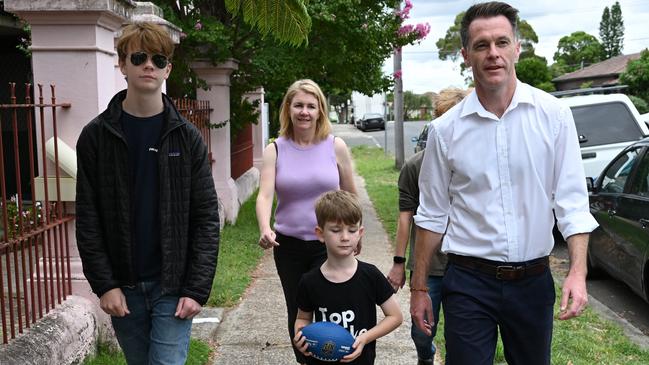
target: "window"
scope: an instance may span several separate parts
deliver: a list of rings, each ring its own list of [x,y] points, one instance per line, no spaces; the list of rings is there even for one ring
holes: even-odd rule
[[[603,179],[601,184],[602,192],[617,193],[621,193],[624,191],[624,187],[628,177],[629,176],[638,157],[639,153],[643,148],[640,147],[628,150],[625,154],[618,157],[608,168],[603,176]]]
[[[580,147],[597,146],[599,145],[633,141],[642,138],[642,131],[629,110],[623,103],[617,102],[598,104],[573,107],[571,109],[575,122],[580,142]]]
[[[642,159],[639,163],[638,169],[630,188],[630,192],[644,197],[649,197],[649,153],[645,153],[644,157]]]

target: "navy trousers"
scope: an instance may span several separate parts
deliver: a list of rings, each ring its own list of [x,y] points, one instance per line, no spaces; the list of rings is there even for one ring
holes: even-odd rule
[[[555,300],[554,284],[549,267],[541,274],[510,281],[503,281],[475,270],[464,268],[450,262],[442,284],[442,301],[445,318],[446,365],[466,365],[493,364],[498,331],[502,338],[506,360],[509,365],[550,365],[553,318],[553,307]]]

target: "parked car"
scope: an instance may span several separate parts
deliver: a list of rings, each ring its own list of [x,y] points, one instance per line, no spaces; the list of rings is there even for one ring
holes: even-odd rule
[[[429,127],[430,123],[427,123],[422,130],[418,137],[413,137],[411,138],[411,142],[415,143],[414,149],[414,153],[416,153],[426,148],[426,144],[427,140]]]
[[[363,131],[370,129],[381,129],[381,130],[385,129],[385,121],[382,114],[376,113],[368,113],[363,115],[363,117],[358,123],[357,127]]]
[[[649,137],[627,147],[613,159],[595,181],[587,178],[590,192],[590,210],[600,225],[591,235],[588,250],[588,258],[589,276],[593,276],[600,270],[605,271],[615,278],[624,282],[635,292],[649,302]]]
[[[605,94],[603,95],[586,95],[566,97],[559,99],[565,105],[569,106],[574,118],[579,140],[584,170],[587,177],[597,177],[609,161],[613,158],[628,145],[641,139],[649,134],[649,128],[629,98],[622,94]]]

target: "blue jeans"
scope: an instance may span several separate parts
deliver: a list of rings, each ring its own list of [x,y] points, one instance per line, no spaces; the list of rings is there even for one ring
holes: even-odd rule
[[[432,333],[430,337],[423,332],[412,321],[411,332],[411,337],[415,345],[417,353],[419,359],[424,360],[433,359],[436,351],[436,348],[433,341],[437,328],[437,322],[439,321],[439,317],[441,298],[442,276],[428,276],[427,282],[428,292],[432,303],[434,319],[435,324],[433,326],[431,330]]]
[[[160,282],[141,282],[132,287],[122,287],[130,313],[123,317],[111,317],[116,336],[129,365],[137,365],[156,364],[173,365],[184,364],[187,356],[191,331],[192,319],[180,319],[174,316],[179,299],[177,296],[161,296]]]

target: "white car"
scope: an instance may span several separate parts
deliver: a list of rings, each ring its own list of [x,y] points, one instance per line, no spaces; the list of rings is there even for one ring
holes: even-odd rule
[[[581,148],[582,159],[586,176],[596,178],[611,160],[628,145],[641,139],[649,134],[649,128],[629,98],[622,94],[606,94],[604,95],[585,95],[560,98],[559,101],[570,107],[574,118]]]

